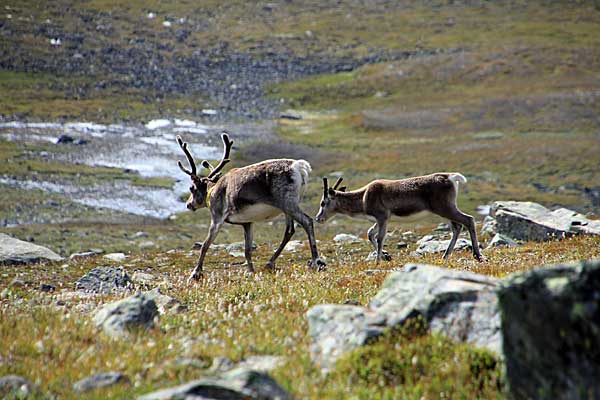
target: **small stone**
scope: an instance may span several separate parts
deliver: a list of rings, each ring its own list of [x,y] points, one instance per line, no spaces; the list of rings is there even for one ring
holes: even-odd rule
[[[338,234],[333,238],[334,242],[339,243],[357,243],[361,241],[361,239],[355,235],[342,233],[343,234]]]
[[[159,287],[152,290],[144,292],[147,297],[153,300],[156,304],[158,311],[161,315],[168,313],[179,313],[187,311],[187,307],[178,300],[162,293]]]
[[[104,255],[104,258],[116,262],[122,262],[126,260],[127,256],[123,253],[111,253]]]
[[[11,288],[12,287],[23,287],[25,286],[25,282],[20,279],[16,278],[10,283]]]
[[[147,273],[137,271],[135,272],[134,272],[132,276],[132,280],[134,283],[141,284],[146,284],[146,285],[150,284],[156,280],[156,278],[154,275]]]
[[[148,233],[141,231],[139,231],[129,237],[132,239],[146,238],[148,237]]]
[[[263,372],[269,372],[277,368],[282,365],[285,361],[284,357],[279,356],[267,355],[254,355],[246,358],[239,363],[237,367],[241,367],[258,371]]]
[[[487,247],[488,249],[498,247],[513,247],[518,246],[518,243],[513,240],[507,236],[497,233],[490,241]]]
[[[71,254],[69,257],[70,260],[76,260],[83,259],[91,257],[96,256],[103,253],[103,251],[91,250],[89,250],[89,251]]]
[[[0,377],[0,397],[4,399],[15,399],[26,398],[33,395],[34,393],[38,391],[37,387],[27,379],[23,377],[15,375],[8,375]]]
[[[138,247],[141,249],[146,249],[156,247],[156,244],[152,241],[144,241],[140,243],[139,242]]]
[[[56,286],[52,284],[46,283],[41,283],[39,289],[40,291],[48,293],[53,292],[56,290]]]
[[[304,245],[304,242],[299,240],[292,240],[288,242],[284,248],[284,251],[295,252],[301,247]]]
[[[128,377],[119,372],[110,372],[106,373],[102,373],[93,375],[76,382],[73,386],[73,390],[80,393],[89,391],[95,389],[110,386],[117,384],[130,382]]]
[[[402,241],[397,243],[397,249],[404,249],[408,247],[408,244],[405,242]]]

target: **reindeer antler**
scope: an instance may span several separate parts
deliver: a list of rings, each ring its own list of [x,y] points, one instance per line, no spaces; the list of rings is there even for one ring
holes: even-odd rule
[[[328,197],[328,179],[325,177],[323,177],[323,197],[326,198]]]
[[[187,170],[178,159],[178,165],[183,172],[191,176],[196,176],[197,174],[196,166],[192,156],[189,151],[188,146],[187,148],[187,143],[182,140],[181,136],[177,135],[177,141],[180,146],[184,152],[191,168],[191,170]]]
[[[333,187],[334,190],[337,190],[339,185],[340,185],[343,180],[343,179],[340,175],[337,180]]]
[[[230,162],[229,155],[234,141],[230,139],[227,131],[223,131],[222,135],[222,139],[224,146],[224,152],[221,160],[218,165],[213,169],[210,163],[206,162],[211,170],[207,178],[212,181],[218,180],[221,175],[220,172],[223,167],[229,162]]]

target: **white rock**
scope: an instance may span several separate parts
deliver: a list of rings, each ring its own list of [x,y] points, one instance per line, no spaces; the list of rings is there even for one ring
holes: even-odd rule
[[[304,242],[302,241],[297,240],[293,240],[289,242],[288,242],[284,248],[284,251],[294,252],[298,250],[299,247],[303,246]]]
[[[195,121],[184,119],[186,120],[176,119],[175,118],[174,122],[176,126],[185,127],[192,127],[196,126],[196,122]]]
[[[105,255],[104,254],[104,258],[116,262],[123,262],[128,257],[123,253],[110,253]]]
[[[172,23],[169,21],[163,21],[162,25],[165,27],[171,27]]]
[[[203,109],[202,112],[204,115],[215,115],[217,114],[217,110],[211,109]]]
[[[150,130],[154,130],[159,128],[163,128],[171,125],[171,121],[166,119],[159,119],[155,120],[152,120],[148,122],[145,126],[146,128]]]
[[[358,237],[354,235],[350,234],[346,234],[342,233],[337,235],[333,238],[334,242],[339,243],[356,243],[361,241],[362,240]]]

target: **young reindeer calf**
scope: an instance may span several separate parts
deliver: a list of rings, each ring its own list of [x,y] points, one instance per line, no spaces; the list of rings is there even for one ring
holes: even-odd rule
[[[383,246],[388,222],[391,216],[408,216],[423,211],[428,211],[450,220],[453,234],[452,238],[444,254],[444,258],[450,257],[463,226],[468,229],[472,243],[473,255],[479,262],[485,260],[480,252],[473,217],[462,212],[458,208],[456,202],[459,183],[466,183],[466,179],[461,173],[434,173],[434,174],[399,180],[376,180],[357,190],[346,192],[344,187],[337,190],[342,180],[341,176],[332,188],[328,187],[327,178],[323,178],[323,195],[320,205],[320,209],[316,217],[317,222],[323,223],[337,213],[342,213],[351,216],[365,214],[377,222],[368,230],[368,238],[375,247],[377,254],[377,264],[383,256],[388,262],[391,258],[388,253],[383,250]]]

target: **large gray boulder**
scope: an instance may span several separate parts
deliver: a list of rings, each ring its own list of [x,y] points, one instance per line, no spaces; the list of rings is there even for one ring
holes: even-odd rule
[[[491,208],[490,215],[496,222],[495,226],[496,232],[516,240],[531,241],[545,241],[559,239],[580,234],[587,234],[600,235],[600,221],[590,220],[583,215],[564,208],[551,211],[539,204],[530,202],[504,201],[493,202]]]
[[[325,372],[331,369],[338,357],[345,352],[366,344],[384,332],[385,328],[395,328],[402,325],[411,318],[422,317],[432,332],[443,334],[456,340],[470,343],[500,353],[501,347],[500,322],[496,292],[498,283],[496,279],[472,273],[445,269],[427,265],[407,264],[403,269],[391,273],[384,282],[381,289],[367,307],[340,305],[318,305],[308,310],[309,334],[312,340],[311,353],[312,360]]]
[[[48,248],[14,238],[5,234],[0,233],[0,265],[11,265],[36,263],[42,261],[58,261],[63,260],[63,258]]]
[[[103,329],[105,333],[115,338],[119,338],[125,336],[128,330],[139,328],[152,328],[154,319],[158,314],[158,310],[155,301],[148,295],[142,293],[138,293],[134,295],[119,301],[110,303],[101,308],[94,316],[94,322],[96,326]]]
[[[364,307],[349,305],[342,305],[324,304],[315,306],[308,310],[307,315],[309,326],[309,335],[312,341],[310,351],[312,360],[320,367],[323,372],[328,372],[334,365],[336,360],[344,353],[366,344],[371,340],[381,335],[386,327],[386,317],[376,313]]]
[[[176,400],[215,399],[246,400],[250,399],[263,400],[286,400],[291,398],[288,392],[284,389],[271,377],[267,374],[253,370],[244,368],[237,368],[215,377],[196,380],[182,385],[153,392],[142,396],[137,399],[142,400],[167,400],[171,399]]]
[[[552,266],[512,276],[502,286],[498,295],[502,318],[503,347],[510,394],[516,399],[600,399],[600,322],[600,260],[573,264]]]

